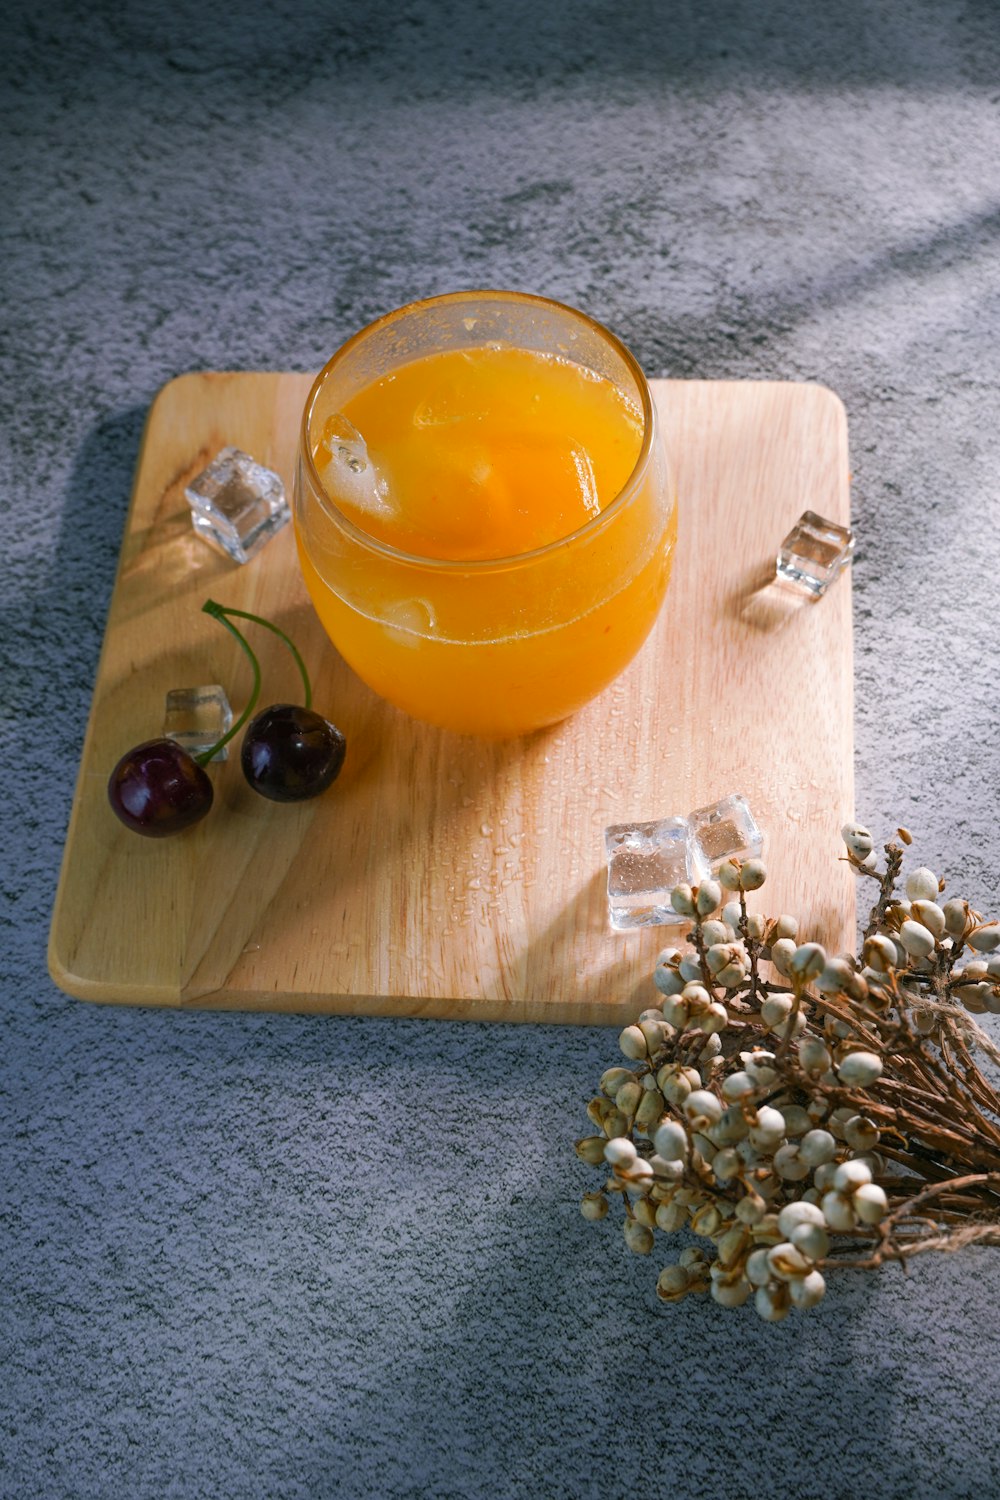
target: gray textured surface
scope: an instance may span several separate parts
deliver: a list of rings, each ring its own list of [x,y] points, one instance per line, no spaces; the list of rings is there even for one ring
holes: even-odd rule
[[[838,1286],[821,1310],[774,1328],[710,1305],[658,1306],[651,1263],[628,1257],[615,1228],[584,1226],[575,1204],[590,1175],[567,1153],[592,1082],[615,1054],[614,1035],[601,1031],[161,1014],[91,1008],[58,994],[44,972],[47,924],[141,425],[156,389],[187,368],[312,368],[356,326],[411,297],[475,283],[524,287],[585,306],[628,340],[651,375],[823,380],[847,403],[856,478],[857,811],[881,833],[903,820],[919,835],[923,856],[988,911],[998,909],[1000,737],[996,713],[1000,339],[1000,17],[992,0],[811,4],[402,3],[261,5],[223,23],[206,4],[18,4],[2,40],[2,482],[2,1049],[0,1107],[0,1493],[5,1497],[623,1496],[946,1497],[1000,1493],[994,1390],[1000,1342],[996,1260],[972,1254]]]

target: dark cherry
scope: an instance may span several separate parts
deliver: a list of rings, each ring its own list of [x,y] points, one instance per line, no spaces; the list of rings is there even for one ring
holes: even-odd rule
[[[241,762],[244,775],[252,789],[269,799],[281,802],[291,802],[309,799],[325,791],[338,776],[345,758],[346,739],[338,728],[311,709],[280,703],[261,711],[248,725],[242,745]]]
[[[144,742],[128,751],[115,766],[108,783],[108,797],[112,810],[129,829],[144,836],[158,838],[177,834],[204,818],[213,804],[213,787],[208,775],[188,753],[169,738]]]

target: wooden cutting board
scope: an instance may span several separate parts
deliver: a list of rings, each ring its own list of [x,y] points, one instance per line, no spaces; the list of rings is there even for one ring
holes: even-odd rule
[[[802,932],[835,948],[854,945],[854,880],[839,859],[839,825],[853,813],[851,604],[849,574],[815,603],[770,583],[777,546],[804,508],[846,523],[850,507],[844,407],[825,387],[779,383],[652,382],[681,496],[680,538],[671,591],[654,633],[626,673],[587,709],[555,729],[502,745],[475,741],[417,724],[372,695],[330,647],[304,595],[290,526],[242,569],[216,553],[193,534],[183,488],[227,442],[243,448],[291,483],[299,419],[312,376],[286,373],[197,373],[171,381],[150,408],[101,657],[50,934],[49,970],[59,986],[81,998],[148,1005],[620,1024],[654,999],[649,977],[656,953],[677,929],[614,932],[608,925],[603,830],[609,824],[666,817],[743,791],[766,832],[769,879],[758,909],[798,913]],[[212,770],[217,798],[209,819],[176,840],[145,841],[123,830],[106,805],[107,774],[127,747],[161,732],[164,696],[170,688],[221,682],[238,712],[249,689],[249,671],[236,643],[199,608],[209,597],[273,618],[298,642],[314,676],[315,702],[349,737],[345,770],[328,795],[297,807],[267,803],[245,787],[236,755]],[[280,643],[258,631],[267,702],[298,695],[294,667]]]

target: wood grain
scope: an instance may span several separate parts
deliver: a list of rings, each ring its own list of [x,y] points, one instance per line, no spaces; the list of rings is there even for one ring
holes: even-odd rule
[[[676,929],[615,933],[608,927],[602,832],[606,825],[682,813],[736,790],[745,792],[768,836],[766,910],[798,912],[804,933],[837,948],[854,943],[854,888],[840,854],[839,825],[853,813],[851,604],[849,575],[816,603],[771,583],[776,545],[806,507],[843,522],[849,515],[847,432],[842,404],[822,386],[775,383],[653,382],[681,496],[680,542],[671,591],[655,631],[628,671],[589,708],[555,729],[502,745],[461,738],[414,723],[364,688],[329,646],[303,592],[290,527],[243,569],[216,555],[191,530],[183,486],[228,442],[243,448],[291,482],[299,416],[311,375],[222,372],[181,376],[162,391],[149,414],[97,678],[50,935],[49,969],[58,985],[79,998],[150,1005],[432,1016],[490,1020],[619,1024],[653,998],[649,976],[656,953]],[[266,803],[246,789],[235,757],[213,771],[217,803],[207,821],[175,841],[140,840],[120,827],[105,803],[108,772],[125,748],[160,732],[164,696],[171,687],[221,681],[238,708],[250,684],[238,646],[199,607],[208,596],[268,615],[295,637],[314,673],[316,701],[349,736],[346,769],[329,795],[297,808]],[[279,643],[259,641],[269,698],[293,693],[294,669]]]

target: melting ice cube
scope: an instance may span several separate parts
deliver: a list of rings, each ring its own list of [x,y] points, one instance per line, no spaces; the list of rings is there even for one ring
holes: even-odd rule
[[[221,450],[211,464],[194,479],[184,492],[191,509],[193,527],[198,534],[241,564],[245,563],[291,518],[282,481],[278,475],[255,462],[249,455],[229,445]]]
[[[446,388],[420,402],[414,411],[412,420],[415,428],[419,430],[479,421],[487,415],[487,408],[482,401],[477,403],[469,393],[451,388]]]
[[[676,884],[696,883],[708,872],[701,854],[694,842],[689,821],[682,816],[647,823],[614,825],[605,829],[605,845],[608,867],[607,889],[610,923],[617,930],[664,924],[679,924],[687,920],[674,912],[669,895]]]
[[[783,541],[777,557],[776,571],[778,580],[798,588],[816,597],[821,596],[851,560],[854,547],[854,537],[850,529],[828,520],[812,511],[805,511]]]
[[[382,613],[383,624],[394,644],[417,648],[426,636],[433,636],[437,626],[436,613],[432,604],[427,600],[417,598],[392,601],[385,606]]]
[[[233,714],[225,691],[218,683],[203,686],[174,689],[166,693],[163,730],[164,736],[172,739],[193,756],[208,749],[227,733],[232,724]],[[223,760],[228,759],[228,746],[224,746],[212,759]]]
[[[572,459],[585,509],[593,516],[600,514],[601,508],[593,466],[590,456],[584,448],[574,445],[572,452]]]
[[[321,479],[333,498],[372,515],[390,516],[394,514],[388,482],[373,462],[362,435],[343,414],[337,413],[327,421],[317,452],[317,465]]]
[[[763,849],[763,836],[746,798],[739,794],[732,794],[711,805],[697,809],[689,815],[695,841],[713,872],[727,859],[734,858],[744,861],[757,857]]]

